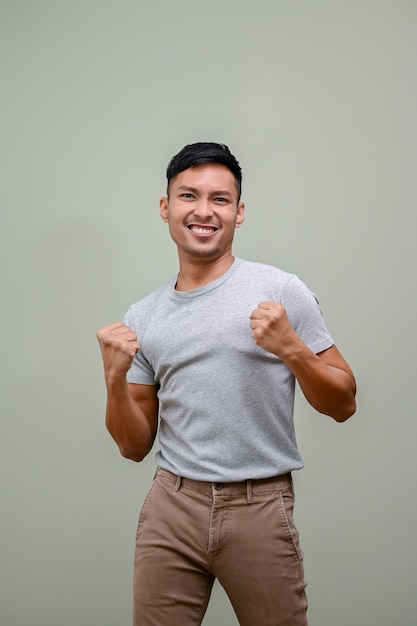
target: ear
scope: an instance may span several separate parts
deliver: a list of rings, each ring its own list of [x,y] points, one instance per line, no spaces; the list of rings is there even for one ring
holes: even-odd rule
[[[245,207],[244,202],[239,202],[237,209],[237,211],[235,221],[235,228],[239,228],[242,223],[243,223],[244,219],[244,209]]]
[[[160,215],[163,221],[167,223],[168,221],[168,197],[161,197],[160,200]]]

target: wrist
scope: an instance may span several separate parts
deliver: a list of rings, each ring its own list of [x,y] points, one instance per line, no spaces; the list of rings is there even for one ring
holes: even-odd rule
[[[294,332],[291,336],[289,336],[287,341],[282,343],[280,352],[279,357],[286,363],[306,358],[306,352],[309,353],[311,352],[306,345],[298,335]]]
[[[126,372],[121,372],[105,371],[105,379],[106,385],[109,390],[119,390],[127,388]]]

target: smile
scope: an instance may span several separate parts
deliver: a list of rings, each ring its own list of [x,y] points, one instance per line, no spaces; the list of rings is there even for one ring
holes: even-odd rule
[[[210,225],[198,225],[192,224],[187,226],[188,229],[192,232],[197,235],[208,236],[214,234],[218,229],[217,227]]]

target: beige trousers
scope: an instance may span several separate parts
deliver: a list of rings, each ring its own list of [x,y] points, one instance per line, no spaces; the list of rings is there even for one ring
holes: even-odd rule
[[[207,607],[213,583],[216,577],[226,591],[241,626],[307,626],[307,604],[303,569],[303,557],[293,519],[294,494],[290,474],[268,479],[230,483],[209,483],[181,478],[159,468],[141,510],[138,526],[135,559],[134,590],[134,626],[196,626],[201,624]]]

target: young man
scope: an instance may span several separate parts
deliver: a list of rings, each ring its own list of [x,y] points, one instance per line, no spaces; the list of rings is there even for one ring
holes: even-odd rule
[[[179,273],[169,282],[131,307],[123,320],[98,331],[107,388],[106,425],[124,457],[140,462],[151,449],[159,427],[158,471],[140,513],[135,560],[134,626],[188,626],[201,624],[215,577],[223,586],[242,626],[305,626],[307,606],[301,549],[293,518],[294,499],[291,472],[303,466],[296,444],[293,421],[294,388],[296,379],[308,401],[316,410],[342,422],[355,412],[355,378],[328,333],[314,295],[297,277],[273,267],[237,259],[231,254],[234,232],[244,220],[244,205],[241,199],[241,172],[239,164],[226,146],[214,143],[198,143],[187,146],[171,160],[167,170],[168,194],[160,200],[160,213],[178,249]]]

